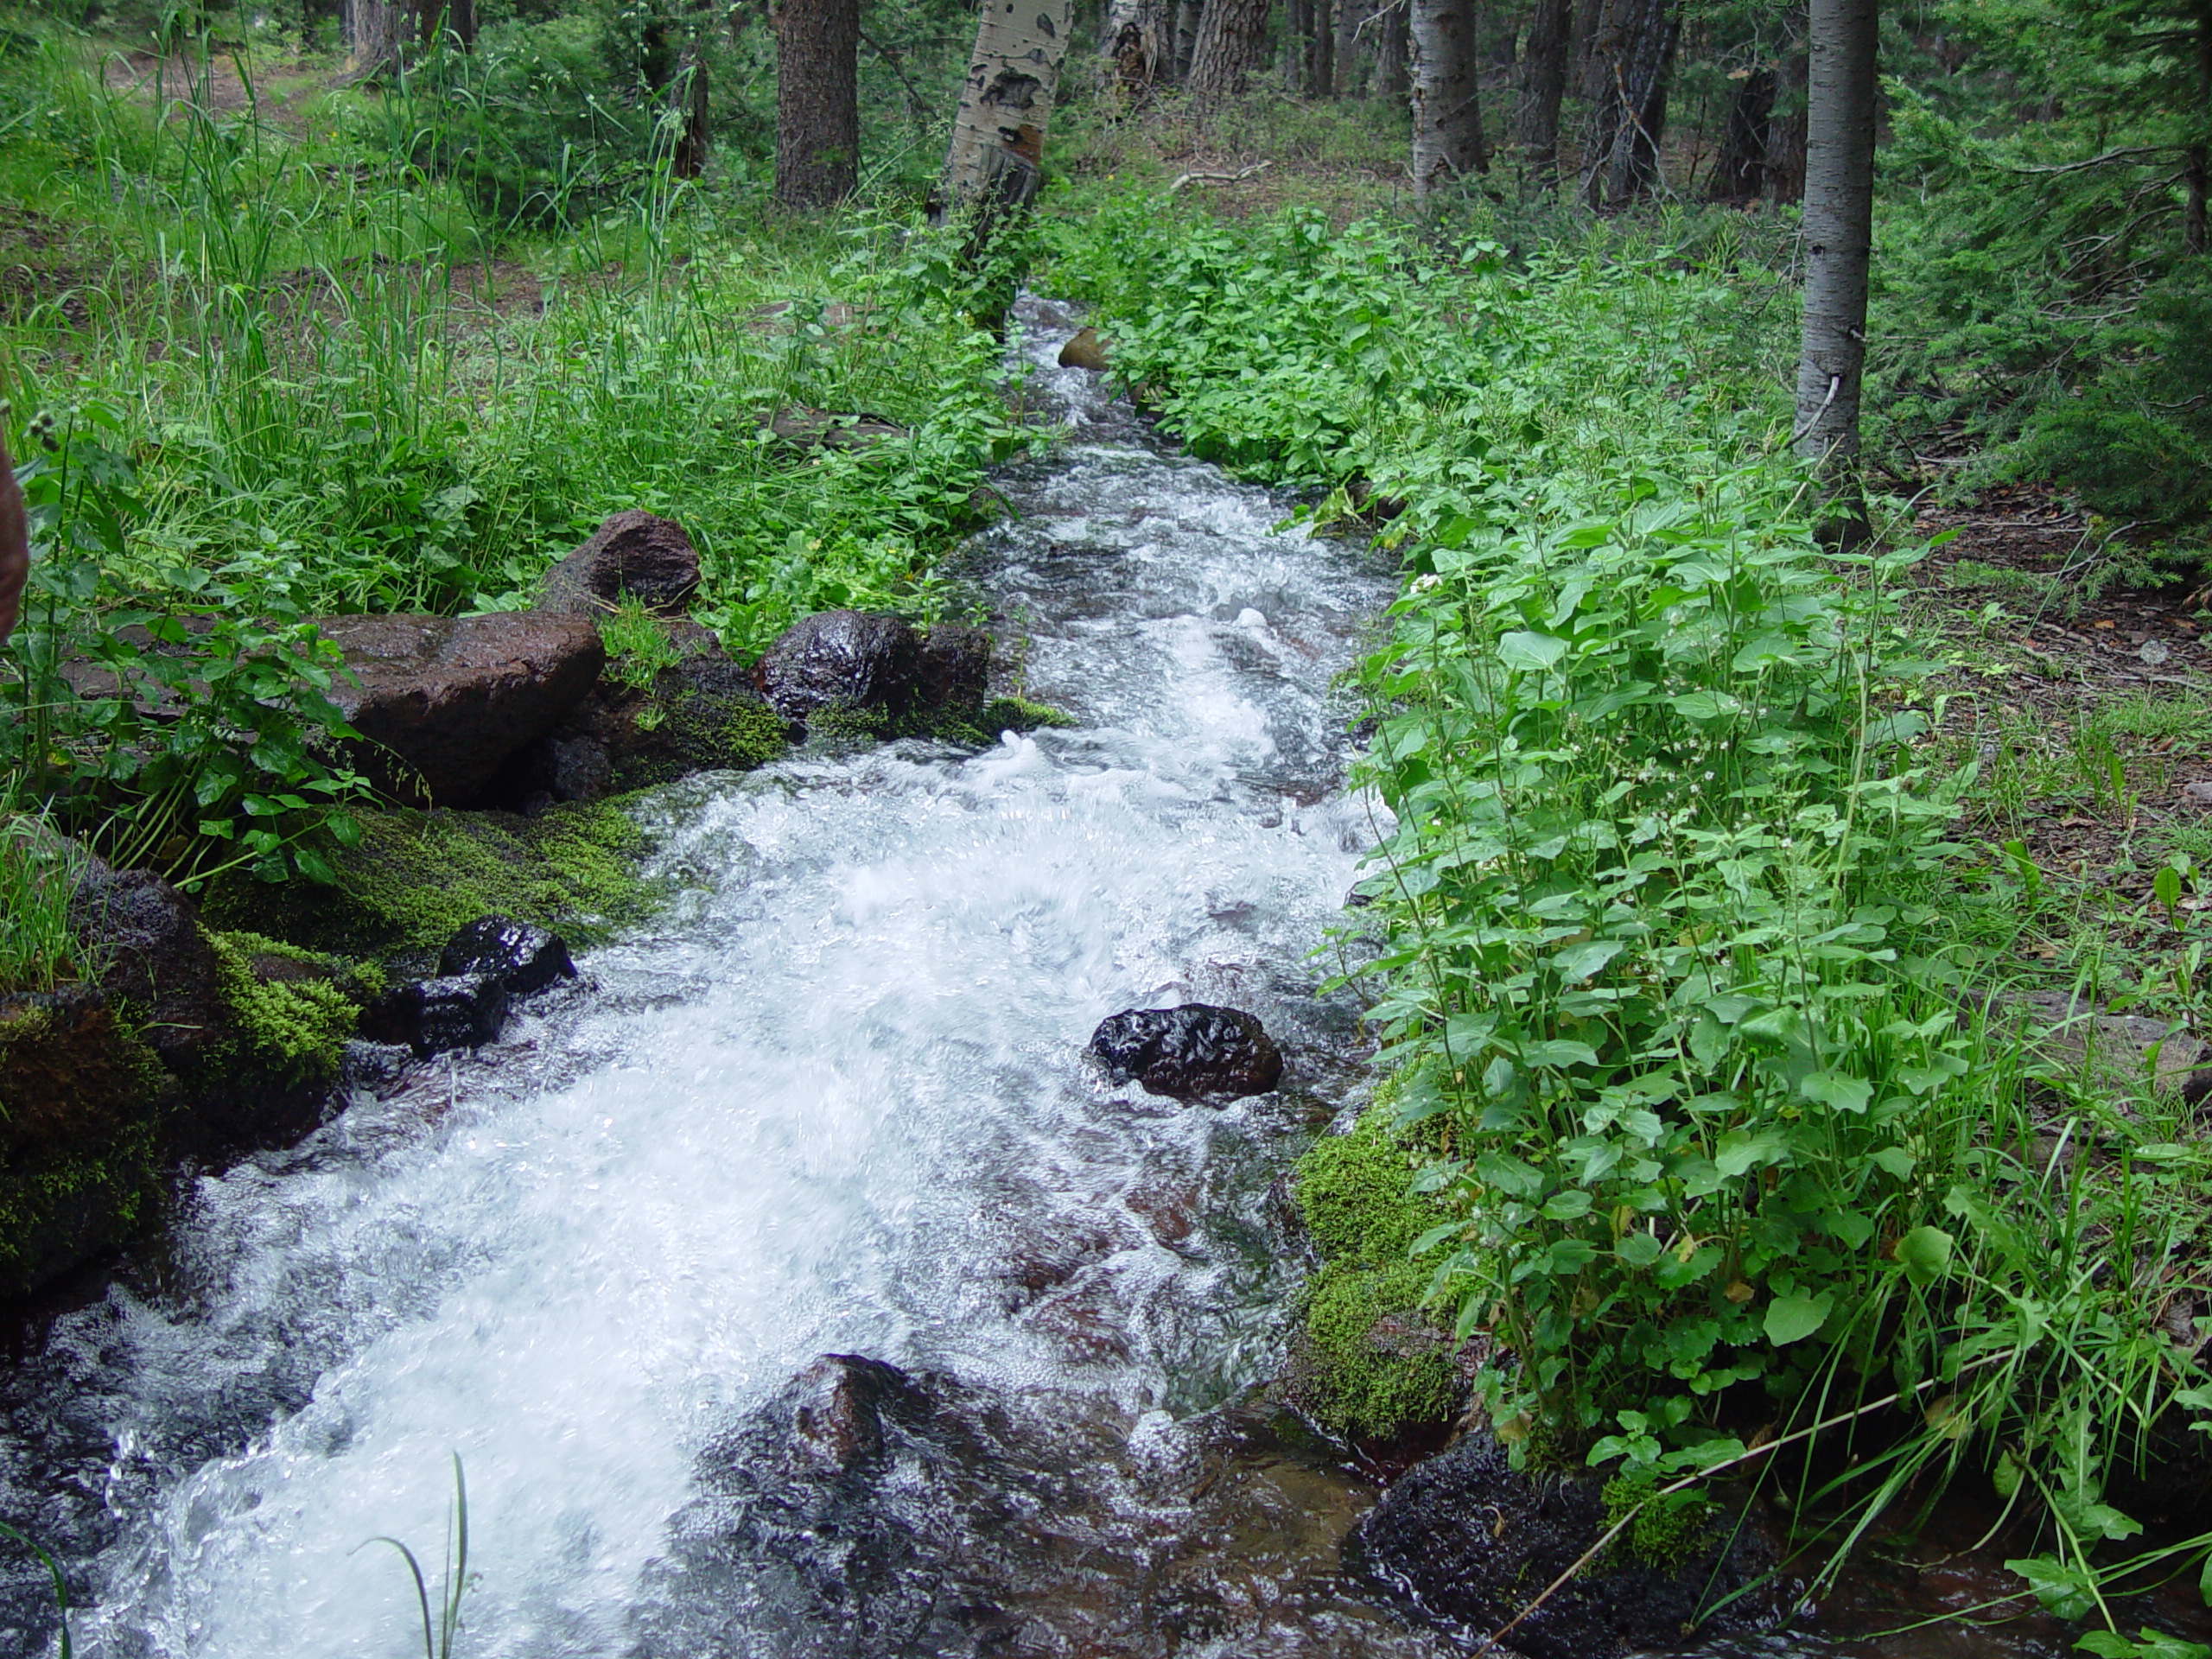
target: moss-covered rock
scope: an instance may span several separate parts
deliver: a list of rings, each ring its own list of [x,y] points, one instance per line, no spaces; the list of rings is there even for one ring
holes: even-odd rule
[[[1412,1191],[1415,1155],[1389,1127],[1387,1108],[1376,1108],[1347,1134],[1323,1136],[1300,1160],[1293,1179],[1296,1204],[1322,1260],[1300,1292],[1300,1325],[1288,1388],[1295,1402],[1326,1428],[1363,1438],[1389,1438],[1447,1416],[1463,1387],[1450,1341],[1420,1313],[1429,1270],[1408,1254],[1414,1240],[1444,1217],[1438,1203]]]
[[[54,992],[0,998],[0,1295],[26,1294],[122,1241],[143,1219],[156,1190],[166,1077],[152,1051],[119,1019],[109,1000],[95,988],[74,985]]]
[[[204,901],[207,917],[218,926],[245,930],[313,950],[386,959],[434,954],[458,929],[489,913],[507,916],[554,928],[572,942],[584,942],[648,913],[656,893],[639,872],[644,834],[616,804],[557,804],[534,819],[500,812],[400,811],[363,815],[361,843],[334,860],[339,880],[331,887],[269,887],[240,876],[217,882]]]
[[[334,1077],[363,1002],[382,976],[372,969],[363,973],[341,958],[305,950],[264,936],[240,931],[207,935],[217,966],[217,981],[229,1013],[232,1046],[226,1061],[266,1073],[270,1081],[304,1084]]]

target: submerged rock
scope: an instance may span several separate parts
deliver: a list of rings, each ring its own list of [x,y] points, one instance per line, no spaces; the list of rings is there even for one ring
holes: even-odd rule
[[[1112,1015],[1096,1029],[1089,1047],[1116,1085],[1135,1081],[1149,1093],[1189,1101],[1211,1096],[1237,1096],[1268,1092],[1281,1080],[1282,1055],[1257,1018],[1241,1010],[1194,1003],[1170,1009],[1132,1009]]]
[[[144,1018],[146,1039],[164,1064],[175,1070],[188,1066],[228,1036],[229,1018],[219,982],[216,957],[200,927],[197,906],[163,877],[147,870],[112,871],[101,865],[81,878],[69,902],[70,929],[99,968],[99,983],[111,996],[133,1004]]]
[[[636,599],[656,615],[681,617],[700,583],[699,557],[686,532],[674,521],[632,509],[606,518],[593,536],[545,573],[536,609],[543,613],[594,615],[611,612],[625,597]]]
[[[1094,372],[1105,371],[1109,365],[1106,346],[1094,327],[1086,326],[1081,328],[1065,343],[1057,359],[1059,367],[1073,367]]]
[[[385,993],[361,1011],[359,1033],[372,1041],[409,1046],[419,1058],[466,1047],[474,1048],[497,1039],[507,1011],[509,995],[499,977],[486,973],[466,973],[408,982]]]
[[[1440,1648],[1348,1594],[1338,1566],[1341,1539],[1374,1488],[1338,1469],[1332,1449],[1299,1436],[1295,1420],[1253,1406],[1233,1407],[1179,1424],[1129,1416],[1105,1398],[1071,1394],[1011,1400],[991,1389],[849,1355],[822,1357],[701,1454],[692,1502],[671,1521],[663,1557],[646,1573],[637,1622],[637,1659],[694,1659],[704,1654],[774,1653],[785,1659],[860,1659],[881,1654],[968,1659],[1013,1654],[1090,1654],[1156,1659],[1204,1650],[1253,1659],[1425,1659]]]
[[[597,626],[587,618],[536,612],[453,618],[405,614],[316,618],[321,633],[340,646],[359,684],[334,687],[332,697],[370,745],[366,766],[403,798],[425,791],[437,805],[472,805],[480,800],[511,756],[549,734],[592,688],[606,657]]]
[[[1478,1431],[1401,1477],[1351,1534],[1347,1559],[1386,1592],[1462,1640],[1482,1640],[1514,1619],[1596,1542],[1609,1525],[1602,1484],[1595,1477],[1561,1475],[1536,1478],[1511,1469],[1505,1449],[1487,1431]],[[1726,1599],[1776,1570],[1782,1556],[1756,1509],[1740,1524],[1723,1511],[1687,1520],[1662,1560],[1643,1560],[1624,1536],[1515,1625],[1504,1645],[1533,1659],[1611,1659],[1645,1649],[1675,1649],[1693,1632],[1707,1637],[1758,1633],[1781,1623],[1796,1598],[1795,1585],[1778,1580],[1731,1601]]]
[[[448,978],[478,975],[496,978],[511,995],[528,995],[562,978],[575,979],[577,971],[565,941],[550,931],[528,922],[497,915],[484,917],[456,932],[443,948],[439,963],[439,976]]]

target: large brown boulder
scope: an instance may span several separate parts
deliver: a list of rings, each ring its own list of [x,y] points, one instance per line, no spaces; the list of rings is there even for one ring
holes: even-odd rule
[[[230,1016],[219,984],[216,957],[200,927],[195,905],[162,877],[145,869],[115,872],[99,864],[81,878],[70,899],[69,916],[72,931],[99,968],[99,982],[109,996],[134,1005],[145,1021],[145,1039],[171,1070],[183,1070],[230,1037]]]
[[[404,797],[427,792],[435,805],[465,806],[477,804],[510,756],[548,734],[593,688],[606,657],[597,626],[588,617],[539,611],[454,618],[411,614],[316,618],[319,632],[340,646],[359,684],[335,687],[332,697],[372,748],[365,759],[387,787]]]
[[[624,596],[634,598],[656,614],[681,617],[700,583],[699,557],[686,532],[675,522],[635,509],[608,517],[589,539],[546,573],[536,609],[550,613],[601,614],[612,611]]]

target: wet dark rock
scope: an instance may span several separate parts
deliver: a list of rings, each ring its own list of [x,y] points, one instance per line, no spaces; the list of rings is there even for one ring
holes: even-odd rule
[[[755,683],[779,715],[798,725],[826,709],[877,711],[892,717],[906,714],[912,704],[921,642],[911,626],[899,618],[842,609],[804,618],[772,644],[753,671]]]
[[[574,979],[577,974],[569,948],[561,938],[541,926],[503,916],[486,916],[457,931],[443,948],[438,965],[440,976],[449,978],[482,975],[497,980],[510,995],[529,995],[562,979]]]
[[[657,615],[681,617],[701,582],[698,556],[686,532],[676,522],[634,509],[609,517],[589,538],[545,574],[536,610],[550,613],[597,615],[612,612],[624,598],[635,599]]]
[[[1506,1624],[1594,1544],[1608,1526],[1601,1483],[1594,1476],[1529,1476],[1511,1470],[1505,1449],[1486,1431],[1478,1431],[1401,1477],[1352,1533],[1346,1555],[1371,1581],[1416,1613],[1463,1640],[1480,1640]],[[1679,1649],[1692,1629],[1705,1637],[1757,1633],[1779,1624],[1796,1597],[1794,1585],[1772,1582],[1719,1608],[1723,1599],[1773,1571],[1782,1557],[1759,1510],[1752,1510],[1740,1528],[1719,1513],[1670,1564],[1645,1562],[1623,1544],[1611,1548],[1514,1628],[1506,1645],[1535,1659],[1613,1659],[1637,1650]]]
[[[606,758],[608,782],[601,788],[625,791],[656,785],[703,769],[750,769],[780,753],[786,740],[785,722],[756,690],[750,670],[728,658],[712,636],[677,642],[686,652],[679,662],[658,671],[650,687],[636,687],[606,678],[556,734],[543,782],[556,799],[587,799],[598,779],[579,743],[595,744]]]
[[[1127,1009],[1100,1023],[1089,1046],[1116,1085],[1135,1081],[1149,1093],[1184,1100],[1264,1094],[1276,1087],[1283,1072],[1282,1055],[1257,1018],[1242,1010],[1193,1003],[1170,1009]]]
[[[941,623],[924,633],[916,665],[914,702],[917,709],[934,715],[973,721],[982,714],[992,660],[991,638],[980,628]]]
[[[125,1025],[110,997],[97,987],[79,983],[49,992],[0,996],[0,1297],[27,1294],[111,1249],[129,1235],[144,1213],[158,1165],[157,1136],[164,1102],[162,1067]]]
[[[1071,1394],[1012,1402],[988,1389],[845,1355],[822,1358],[706,1450],[695,1473],[697,1497],[673,1519],[663,1557],[648,1573],[639,1617],[638,1659],[760,1651],[792,1659],[870,1659],[885,1655],[973,1659],[1014,1654],[1113,1654],[1119,1659],[1167,1659],[1206,1647],[1247,1659],[1433,1659],[1441,1647],[1348,1593],[1338,1567],[1341,1539],[1374,1491],[1286,1414],[1242,1405],[1170,1427],[1157,1444],[1108,1400]]]
[[[1059,366],[1077,368],[1090,372],[1103,372],[1109,365],[1106,346],[1094,327],[1087,326],[1081,328],[1065,343],[1057,359]]]
[[[183,1070],[229,1037],[229,1014],[219,986],[216,957],[200,927],[196,905],[165,879],[145,869],[116,872],[102,865],[80,879],[69,903],[70,928],[99,969],[100,984],[111,997],[133,1005],[143,1017],[147,1040],[166,1065]]]
[[[592,689],[606,657],[597,627],[588,617],[526,611],[456,619],[412,614],[317,618],[318,631],[340,647],[359,684],[334,687],[332,696],[371,747],[364,757],[367,769],[404,799],[426,792],[437,805],[477,804],[511,757],[548,734]]]
[[[509,994],[499,977],[484,973],[470,973],[408,982],[386,992],[361,1011],[359,1033],[373,1042],[407,1045],[420,1058],[453,1050],[480,1046],[497,1039],[507,1011]]]

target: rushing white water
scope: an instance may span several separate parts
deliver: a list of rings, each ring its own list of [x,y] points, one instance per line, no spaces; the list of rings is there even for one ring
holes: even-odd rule
[[[917,742],[686,785],[653,804],[664,862],[690,889],[661,925],[588,957],[586,984],[518,1019],[502,1046],[362,1102],[301,1148],[203,1180],[191,1198],[164,1294],[126,1294],[59,1323],[44,1363],[68,1381],[73,1431],[108,1448],[93,1501],[107,1511],[77,1645],[92,1656],[397,1656],[422,1650],[405,1569],[372,1535],[401,1536],[435,1569],[457,1453],[466,1466],[472,1542],[467,1653],[533,1659],[626,1652],[641,1587],[710,1437],[821,1351],[855,1352],[999,1386],[1091,1389],[1132,1412],[1191,1409],[1256,1374],[1274,1351],[1277,1281],[1251,1244],[1264,1185],[1312,1109],[1290,1091],[1218,1111],[1106,1089],[1082,1057],[1092,1026],[1118,1007],[1208,999],[1255,1008],[1280,1030],[1309,1084],[1343,1016],[1306,1001],[1315,946],[1373,833],[1363,805],[1337,792],[1346,711],[1328,690],[1388,588],[1346,550],[1274,529],[1281,504],[1118,428],[1087,378],[1047,367],[1058,335],[1035,328],[1036,388],[1077,419],[1072,446],[1002,480],[1020,516],[980,538],[969,563],[997,612],[1001,650],[1025,649],[1027,692],[1081,719],[976,754]]]

